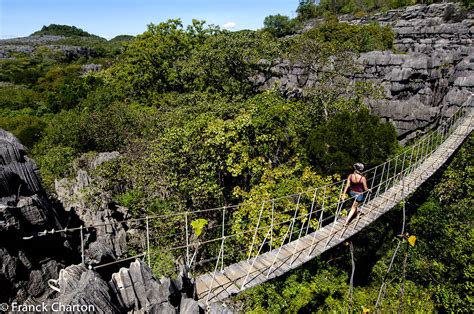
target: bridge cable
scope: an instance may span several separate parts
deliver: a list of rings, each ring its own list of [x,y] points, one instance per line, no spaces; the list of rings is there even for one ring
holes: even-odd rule
[[[352,241],[348,241],[350,250],[351,260],[352,268],[351,275],[350,279],[348,292],[349,304],[350,307],[348,312],[351,313],[353,308],[353,289],[355,270],[356,267],[354,259],[354,249]]]
[[[391,259],[391,261],[384,277],[382,280],[382,282],[378,295],[375,307],[376,309],[380,306],[382,305],[383,300],[384,296],[384,292],[386,288],[386,281],[390,272],[391,272],[392,267],[397,254],[400,248],[400,246],[402,242],[400,239],[397,244],[396,248]],[[401,234],[404,234],[405,230],[406,216],[406,208],[405,206],[406,202],[404,199],[402,202],[402,223]],[[405,177],[403,177],[402,180],[402,196],[404,195],[405,189]]]
[[[409,244],[407,240],[407,246],[406,250],[404,254],[403,268],[402,275],[402,282],[400,294],[400,300],[398,310],[398,314],[400,314],[402,313],[403,305],[403,301],[405,289],[406,273],[406,269],[408,260]]]

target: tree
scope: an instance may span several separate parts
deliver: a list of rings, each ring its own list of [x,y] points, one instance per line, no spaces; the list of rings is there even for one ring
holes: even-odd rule
[[[329,185],[330,183],[339,181],[340,176],[321,176],[308,167],[303,165],[298,159],[294,158],[286,163],[265,168],[258,184],[253,185],[248,192],[239,187],[234,188],[234,192],[242,201],[242,205],[233,211],[232,234],[240,234],[234,240],[242,249],[237,251],[247,254],[249,248],[248,237],[245,232],[256,229],[259,222],[259,229],[255,236],[255,247],[250,247],[250,250],[257,250],[267,235],[268,227],[274,224],[272,231],[272,241],[275,248],[285,242],[289,226],[286,222],[290,221],[297,210],[294,230],[298,230],[307,225],[313,229],[318,228],[318,221],[313,218],[310,222],[308,219],[315,188],[328,184],[325,194],[319,193],[316,201],[320,204],[324,202],[337,202],[339,195],[338,185]],[[277,198],[272,202],[261,203],[262,201]],[[293,195],[293,197],[283,197],[281,196]],[[302,193],[296,197],[295,193]]]
[[[321,120],[325,121],[334,114],[343,111],[355,111],[365,107],[364,100],[368,98],[377,98],[381,96],[381,88],[369,82],[358,82],[351,79],[354,73],[359,73],[362,69],[357,61],[358,51],[363,51],[369,47],[376,47],[375,43],[383,42],[382,46],[392,44],[392,38],[385,32],[391,33],[389,29],[382,28],[377,25],[370,26],[366,29],[358,26],[351,26],[345,23],[339,23],[335,18],[330,18],[320,26],[300,36],[293,37],[287,41],[288,48],[287,57],[294,62],[301,62],[307,66],[313,77],[312,83],[307,85],[303,91],[304,96],[308,102],[307,113],[317,125]],[[369,36],[370,40],[362,39]]]
[[[305,21],[307,20],[318,16],[318,7],[315,3],[315,0],[300,0],[297,10],[297,15],[298,13],[297,19],[300,21]]]
[[[219,32],[215,27],[204,28],[204,22],[195,20],[185,30],[180,20],[169,20],[157,25],[152,24],[148,25],[148,30],[133,41],[125,45],[125,49],[120,61],[110,70],[110,74],[113,79],[113,83],[123,91],[125,97],[138,98],[150,98],[160,93],[179,92],[185,92],[186,83],[183,79],[182,67],[186,60],[190,58],[192,50],[198,45],[202,44],[207,36]]]
[[[294,62],[301,62],[308,65],[310,72],[314,73],[315,79],[312,85],[305,88],[304,92],[304,96],[308,101],[307,113],[317,125],[322,119],[324,121],[342,109],[354,110],[362,106],[361,97],[352,97],[360,94],[357,87],[361,85],[352,84],[348,74],[356,72],[357,64],[355,61],[355,55],[346,49],[341,45],[321,42],[307,37],[300,37],[292,40],[289,58]]]
[[[37,92],[18,85],[3,83],[0,87],[0,110],[16,110],[27,109],[32,110],[36,109],[41,105],[41,101],[40,94]]]
[[[393,33],[389,26],[382,27],[377,23],[373,23],[365,25],[354,25],[339,22],[336,18],[330,17],[322,24],[310,30],[303,35],[317,41],[328,43],[332,43],[337,45],[341,45],[347,49],[357,52],[365,52],[375,50],[388,50],[393,48]]]
[[[47,103],[48,109],[52,112],[57,113],[64,109],[72,109],[76,107],[82,98],[86,97],[89,88],[86,83],[87,80],[80,76],[81,67],[78,65],[72,64],[74,65],[65,65],[52,67],[44,76],[39,79],[36,88],[40,91],[42,91]]]
[[[258,63],[263,59],[274,57],[278,51],[278,43],[274,42],[274,37],[267,33],[246,31],[234,32],[222,31],[212,26],[204,28],[204,22],[196,21],[185,29],[179,20],[171,20],[166,23],[161,23],[157,25],[149,25],[148,31],[138,37],[132,42],[127,45],[120,62],[111,69],[112,84],[118,86],[124,92],[124,96],[134,99],[146,100],[161,106],[169,98],[175,98],[177,94],[197,91],[224,95],[230,98],[237,97],[246,97],[254,93],[254,85],[252,79],[264,65]]]
[[[395,153],[398,147],[397,136],[394,126],[388,123],[384,123],[377,117],[372,115],[366,110],[361,110],[355,113],[345,112],[340,113],[329,119],[326,123],[315,128],[310,134],[306,143],[307,155],[312,164],[315,168],[327,173],[343,173],[352,168],[352,165],[357,162],[361,162],[368,165],[376,165],[382,163],[390,156]]]
[[[186,115],[182,108],[168,114],[165,120],[176,121],[173,123],[167,122],[166,127],[159,131],[153,139],[137,142],[134,151],[141,151],[141,154],[131,154],[127,161],[135,170],[122,174],[131,188],[142,191],[148,201],[160,200],[179,200],[189,208],[202,208],[237,202],[240,195],[234,193],[234,188],[238,186],[246,192],[254,185],[259,183],[266,169],[275,167],[295,159],[302,152],[302,134],[306,133],[308,128],[307,117],[301,114],[303,103],[294,101],[289,102],[274,93],[267,92],[242,102],[232,104],[239,109],[233,111],[229,109],[221,110],[227,105],[224,99],[211,104],[215,109]]]
[[[198,91],[222,95],[231,98],[247,98],[255,93],[255,87],[252,78],[263,71],[265,65],[261,63],[262,59],[272,59],[280,53],[280,43],[274,40],[274,37],[265,32],[242,31],[238,32],[230,32],[224,31],[207,37],[204,42],[192,51],[189,59],[182,63],[182,71],[187,91]]]
[[[282,37],[291,34],[293,30],[293,24],[289,17],[278,14],[276,15],[270,15],[264,18],[264,29],[272,34],[277,37]]]

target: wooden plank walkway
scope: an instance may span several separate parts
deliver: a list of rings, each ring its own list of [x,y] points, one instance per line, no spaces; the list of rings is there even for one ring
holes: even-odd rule
[[[383,193],[379,195],[364,205],[364,215],[356,217],[347,228],[343,228],[346,217],[340,217],[337,221],[327,225],[319,230],[291,242],[281,247],[260,255],[247,261],[243,261],[231,265],[216,273],[213,281],[213,273],[202,275],[196,278],[196,288],[199,301],[203,303],[220,301],[247,289],[253,287],[285,273],[300,266],[315,257],[346,240],[370,224],[391,209],[408,195],[413,192],[445,163],[455,150],[461,145],[464,140],[473,131],[472,112],[464,118],[454,132],[438,148],[434,153],[423,162],[410,174]]]

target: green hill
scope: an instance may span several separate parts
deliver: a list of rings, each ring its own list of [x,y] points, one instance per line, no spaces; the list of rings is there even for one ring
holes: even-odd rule
[[[118,42],[124,42],[131,41],[136,38],[134,37],[136,36],[128,35],[119,35],[109,40],[109,42],[115,43]]]
[[[89,33],[81,29],[74,26],[62,25],[55,24],[51,24],[48,26],[43,26],[41,30],[33,33],[31,36],[50,35],[62,36],[69,37],[79,36],[82,37],[95,37],[100,38],[100,37]]]

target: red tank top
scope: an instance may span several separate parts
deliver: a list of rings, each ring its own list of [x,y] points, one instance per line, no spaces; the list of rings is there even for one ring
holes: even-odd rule
[[[358,193],[362,193],[364,191],[364,187],[362,182],[362,178],[364,177],[361,176],[358,182],[353,181],[353,176],[351,173],[350,180],[350,186],[351,190]]]

